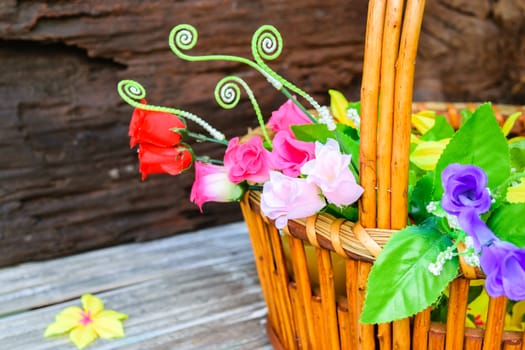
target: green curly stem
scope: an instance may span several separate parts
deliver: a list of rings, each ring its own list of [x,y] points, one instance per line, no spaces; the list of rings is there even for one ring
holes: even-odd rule
[[[260,108],[252,91],[246,82],[240,78],[235,76],[229,76],[220,80],[217,84],[215,90],[215,97],[218,104],[225,109],[230,109],[236,107],[240,99],[240,89],[239,85],[243,87],[246,92],[255,112],[264,137],[268,145],[272,144],[271,140],[268,134]]]
[[[310,95],[282,77],[270,68],[263,60],[275,60],[280,54],[283,47],[283,43],[281,35],[275,27],[270,25],[263,25],[257,29],[252,37],[251,46],[252,54],[256,63],[266,73],[264,74],[271,83],[275,86],[272,82],[272,79],[276,80],[285,87],[302,97],[316,110],[318,114],[321,114],[321,106]],[[300,107],[308,116],[316,122],[315,118],[303,107]]]
[[[225,140],[224,134],[220,132],[203,119],[192,113],[183,110],[167,107],[146,104],[137,101],[140,101],[146,97],[146,91],[140,83],[132,80],[123,80],[118,83],[118,92],[120,96],[125,102],[134,107],[145,110],[161,112],[173,114],[192,121],[207,131],[214,139],[221,140]]]
[[[183,52],[191,49],[196,45],[198,38],[198,32],[194,27],[188,24],[183,24],[175,26],[171,31],[169,38],[169,45],[173,53],[180,58],[189,61],[209,61],[218,60],[235,62],[245,64],[256,70],[261,74],[278,90],[284,93],[287,97],[292,95],[288,89],[302,97],[311,104],[313,108],[319,112],[321,107],[312,97],[276,73],[268,66],[264,63],[264,59],[268,60],[272,60],[276,58],[280,55],[283,46],[282,37],[275,27],[268,25],[264,25],[257,30],[252,37],[252,52],[255,62],[242,57],[229,55],[214,55],[192,56]],[[300,107],[313,122],[317,123],[317,121],[295,98],[293,102]]]

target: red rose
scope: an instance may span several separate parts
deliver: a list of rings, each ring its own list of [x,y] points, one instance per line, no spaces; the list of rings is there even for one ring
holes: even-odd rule
[[[160,147],[146,143],[141,143],[139,147],[139,153],[140,171],[142,175],[142,180],[145,180],[149,174],[157,174],[166,173],[172,175],[177,175],[191,166],[192,160],[192,154],[188,148],[179,145],[177,148],[168,147]]]
[[[169,130],[173,128],[184,128],[187,126],[177,116],[167,113],[145,110],[136,108],[133,113],[129,128],[130,144],[130,149],[139,143],[147,143],[159,146],[170,147],[177,145],[180,141],[181,137],[178,133]]]

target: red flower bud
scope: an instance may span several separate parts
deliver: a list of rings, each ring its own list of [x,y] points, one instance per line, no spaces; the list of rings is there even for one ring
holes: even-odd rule
[[[140,171],[142,175],[142,179],[144,181],[149,174],[159,174],[166,173],[172,175],[177,175],[191,166],[192,162],[192,154],[189,149],[180,145],[176,148],[159,147],[148,143],[144,143],[139,145],[139,153]]]
[[[157,146],[168,147],[172,147],[179,144],[181,137],[178,133],[171,131],[172,128],[184,128],[187,126],[177,116],[167,113],[145,110],[136,108],[133,113],[129,128],[130,144],[130,149],[139,143],[149,143]]]

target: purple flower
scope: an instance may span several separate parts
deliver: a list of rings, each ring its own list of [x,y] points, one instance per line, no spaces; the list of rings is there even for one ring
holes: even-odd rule
[[[473,238],[475,250],[479,252],[482,245],[486,245],[496,239],[494,234],[481,219],[479,215],[487,212],[490,208],[492,201],[490,194],[487,188],[487,176],[481,168],[472,165],[452,164],[445,168],[442,174],[442,182],[445,190],[441,202],[442,208],[449,214],[456,216],[462,229]]]
[[[445,191],[441,203],[444,210],[448,213],[453,215],[457,215],[467,210],[472,210],[477,214],[481,214],[487,212],[491,205],[491,199],[490,194],[487,189],[487,176],[481,168],[473,165],[451,164],[446,167],[442,173],[442,181]]]
[[[310,216],[316,213],[325,206],[325,202],[321,195],[318,187],[314,184],[308,183],[305,179],[289,177],[278,172],[274,171],[270,171],[270,180],[264,184],[261,199],[261,211],[269,218],[275,220],[275,226],[280,229],[286,226],[288,220]]]
[[[486,276],[486,281],[485,285],[487,292],[490,296],[495,297],[503,295],[512,300],[525,300],[525,249],[521,249],[509,242],[497,240],[490,245],[483,248],[480,260],[481,266]]]

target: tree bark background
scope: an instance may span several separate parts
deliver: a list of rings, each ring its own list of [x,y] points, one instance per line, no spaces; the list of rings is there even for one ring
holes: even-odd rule
[[[312,0],[294,1],[266,0],[181,0],[177,1],[107,0],[3,0],[0,4],[0,246],[0,266],[73,253],[124,242],[145,240],[241,219],[237,204],[207,204],[203,215],[188,199],[193,177],[192,171],[177,177],[152,176],[145,182],[140,181],[136,151],[128,148],[127,126],[133,110],[116,95],[116,83],[123,78],[137,80],[147,88],[149,103],[177,107],[201,115],[231,137],[244,134],[248,127],[256,126],[255,117],[245,97],[235,110],[221,110],[213,100],[214,85],[224,76],[234,73],[242,77],[251,85],[266,117],[285,100],[257,73],[239,64],[223,62],[191,63],[180,60],[170,52],[167,41],[170,29],[178,23],[191,23],[199,30],[199,40],[191,55],[219,53],[250,57],[250,36],[260,25],[268,23],[276,26],[284,36],[284,52],[270,66],[324,104],[328,103],[327,89],[336,88],[355,101],[359,95],[367,4],[366,0]],[[525,100],[525,3],[520,0],[428,0],[416,70],[415,100],[478,100],[522,104]],[[213,145],[198,144],[198,153],[220,158],[223,150]]]

